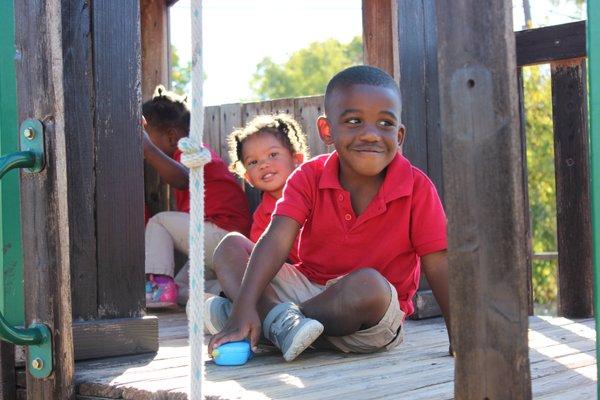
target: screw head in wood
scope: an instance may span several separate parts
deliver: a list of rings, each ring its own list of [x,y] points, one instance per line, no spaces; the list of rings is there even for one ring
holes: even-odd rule
[[[26,128],[23,133],[26,139],[33,140],[35,137],[35,131],[31,128]]]
[[[40,358],[35,358],[31,363],[31,367],[36,370],[41,370],[43,367],[43,360]]]

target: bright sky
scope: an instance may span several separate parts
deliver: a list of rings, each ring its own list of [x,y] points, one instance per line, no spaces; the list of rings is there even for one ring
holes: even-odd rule
[[[203,0],[203,48],[205,73],[207,78],[204,84],[204,105],[212,105],[241,102],[252,97],[249,81],[259,62],[265,57],[270,57],[277,62],[283,62],[295,51],[313,42],[334,38],[347,43],[355,36],[362,35],[361,0]],[[171,9],[171,43],[178,49],[182,62],[190,60],[190,0],[179,0]],[[550,0],[530,0],[532,19],[536,27],[569,22],[584,18],[575,6],[566,2],[558,7],[552,6]],[[524,23],[522,0],[513,0],[515,30],[521,30]]]

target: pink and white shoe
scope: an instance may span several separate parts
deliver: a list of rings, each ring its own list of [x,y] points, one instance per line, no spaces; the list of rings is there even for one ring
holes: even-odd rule
[[[146,296],[146,305],[147,309],[172,308],[177,307],[178,287],[173,278],[165,275],[159,275],[149,274],[147,279],[145,288]]]

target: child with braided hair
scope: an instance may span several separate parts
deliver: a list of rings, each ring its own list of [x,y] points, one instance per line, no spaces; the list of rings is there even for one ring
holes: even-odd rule
[[[146,302],[148,308],[158,308],[174,306],[187,301],[188,263],[175,276],[174,248],[187,255],[189,251],[190,196],[188,188],[189,182],[189,171],[180,161],[181,153],[177,148],[178,141],[189,134],[190,116],[187,99],[167,90],[162,86],[158,86],[152,99],[144,103],[142,109],[144,129],[143,146],[145,160],[157,171],[162,180],[173,188],[177,211],[160,212],[151,218],[146,225],[145,240]],[[205,277],[207,281],[206,292],[219,293],[220,289],[211,268],[213,251],[222,238],[230,232],[249,233],[250,215],[245,196],[237,180],[216,153],[210,148],[212,161],[204,167],[205,197]]]
[[[243,128],[233,131],[228,138],[229,153],[231,161],[230,169],[246,180],[250,185],[263,192],[262,200],[253,215],[253,221],[249,238],[237,233],[229,233],[218,246],[214,254],[213,267],[223,291],[229,299],[234,300],[237,296],[240,282],[255,244],[269,225],[277,200],[281,197],[287,178],[308,156],[308,152],[305,135],[297,122],[288,114],[258,115]],[[208,317],[219,313],[210,313],[210,308],[231,307],[231,300],[216,296],[205,300],[205,329],[207,333],[216,334],[221,328],[221,321],[213,321]],[[298,237],[287,256],[290,263],[298,263]]]

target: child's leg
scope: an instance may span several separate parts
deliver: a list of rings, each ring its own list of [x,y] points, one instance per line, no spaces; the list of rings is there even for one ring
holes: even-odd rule
[[[300,307],[305,316],[320,321],[325,327],[324,335],[329,336],[340,336],[349,335],[361,330],[370,328],[378,324],[385,314],[390,304],[392,295],[389,282],[377,271],[369,268],[365,268],[353,272],[343,277],[337,282],[316,296],[302,303]]]
[[[241,284],[248,262],[251,253],[255,244],[244,236],[236,232],[232,232],[227,235],[215,249],[213,260],[213,268],[223,291],[228,298],[234,303],[237,299]],[[259,315],[263,318],[274,306],[280,302],[270,284],[265,290],[258,306]]]
[[[178,212],[161,212],[152,217],[148,222],[145,232],[145,270],[147,274],[153,274],[166,275],[172,277],[174,276],[174,250],[175,248],[187,254],[189,251],[188,239],[189,227],[189,214]]]
[[[213,256],[215,249],[219,243],[229,232],[210,222],[204,221],[204,267],[205,293],[218,294],[222,291],[213,268]],[[175,280],[180,289],[178,303],[185,304],[189,297],[189,260],[176,275]]]

